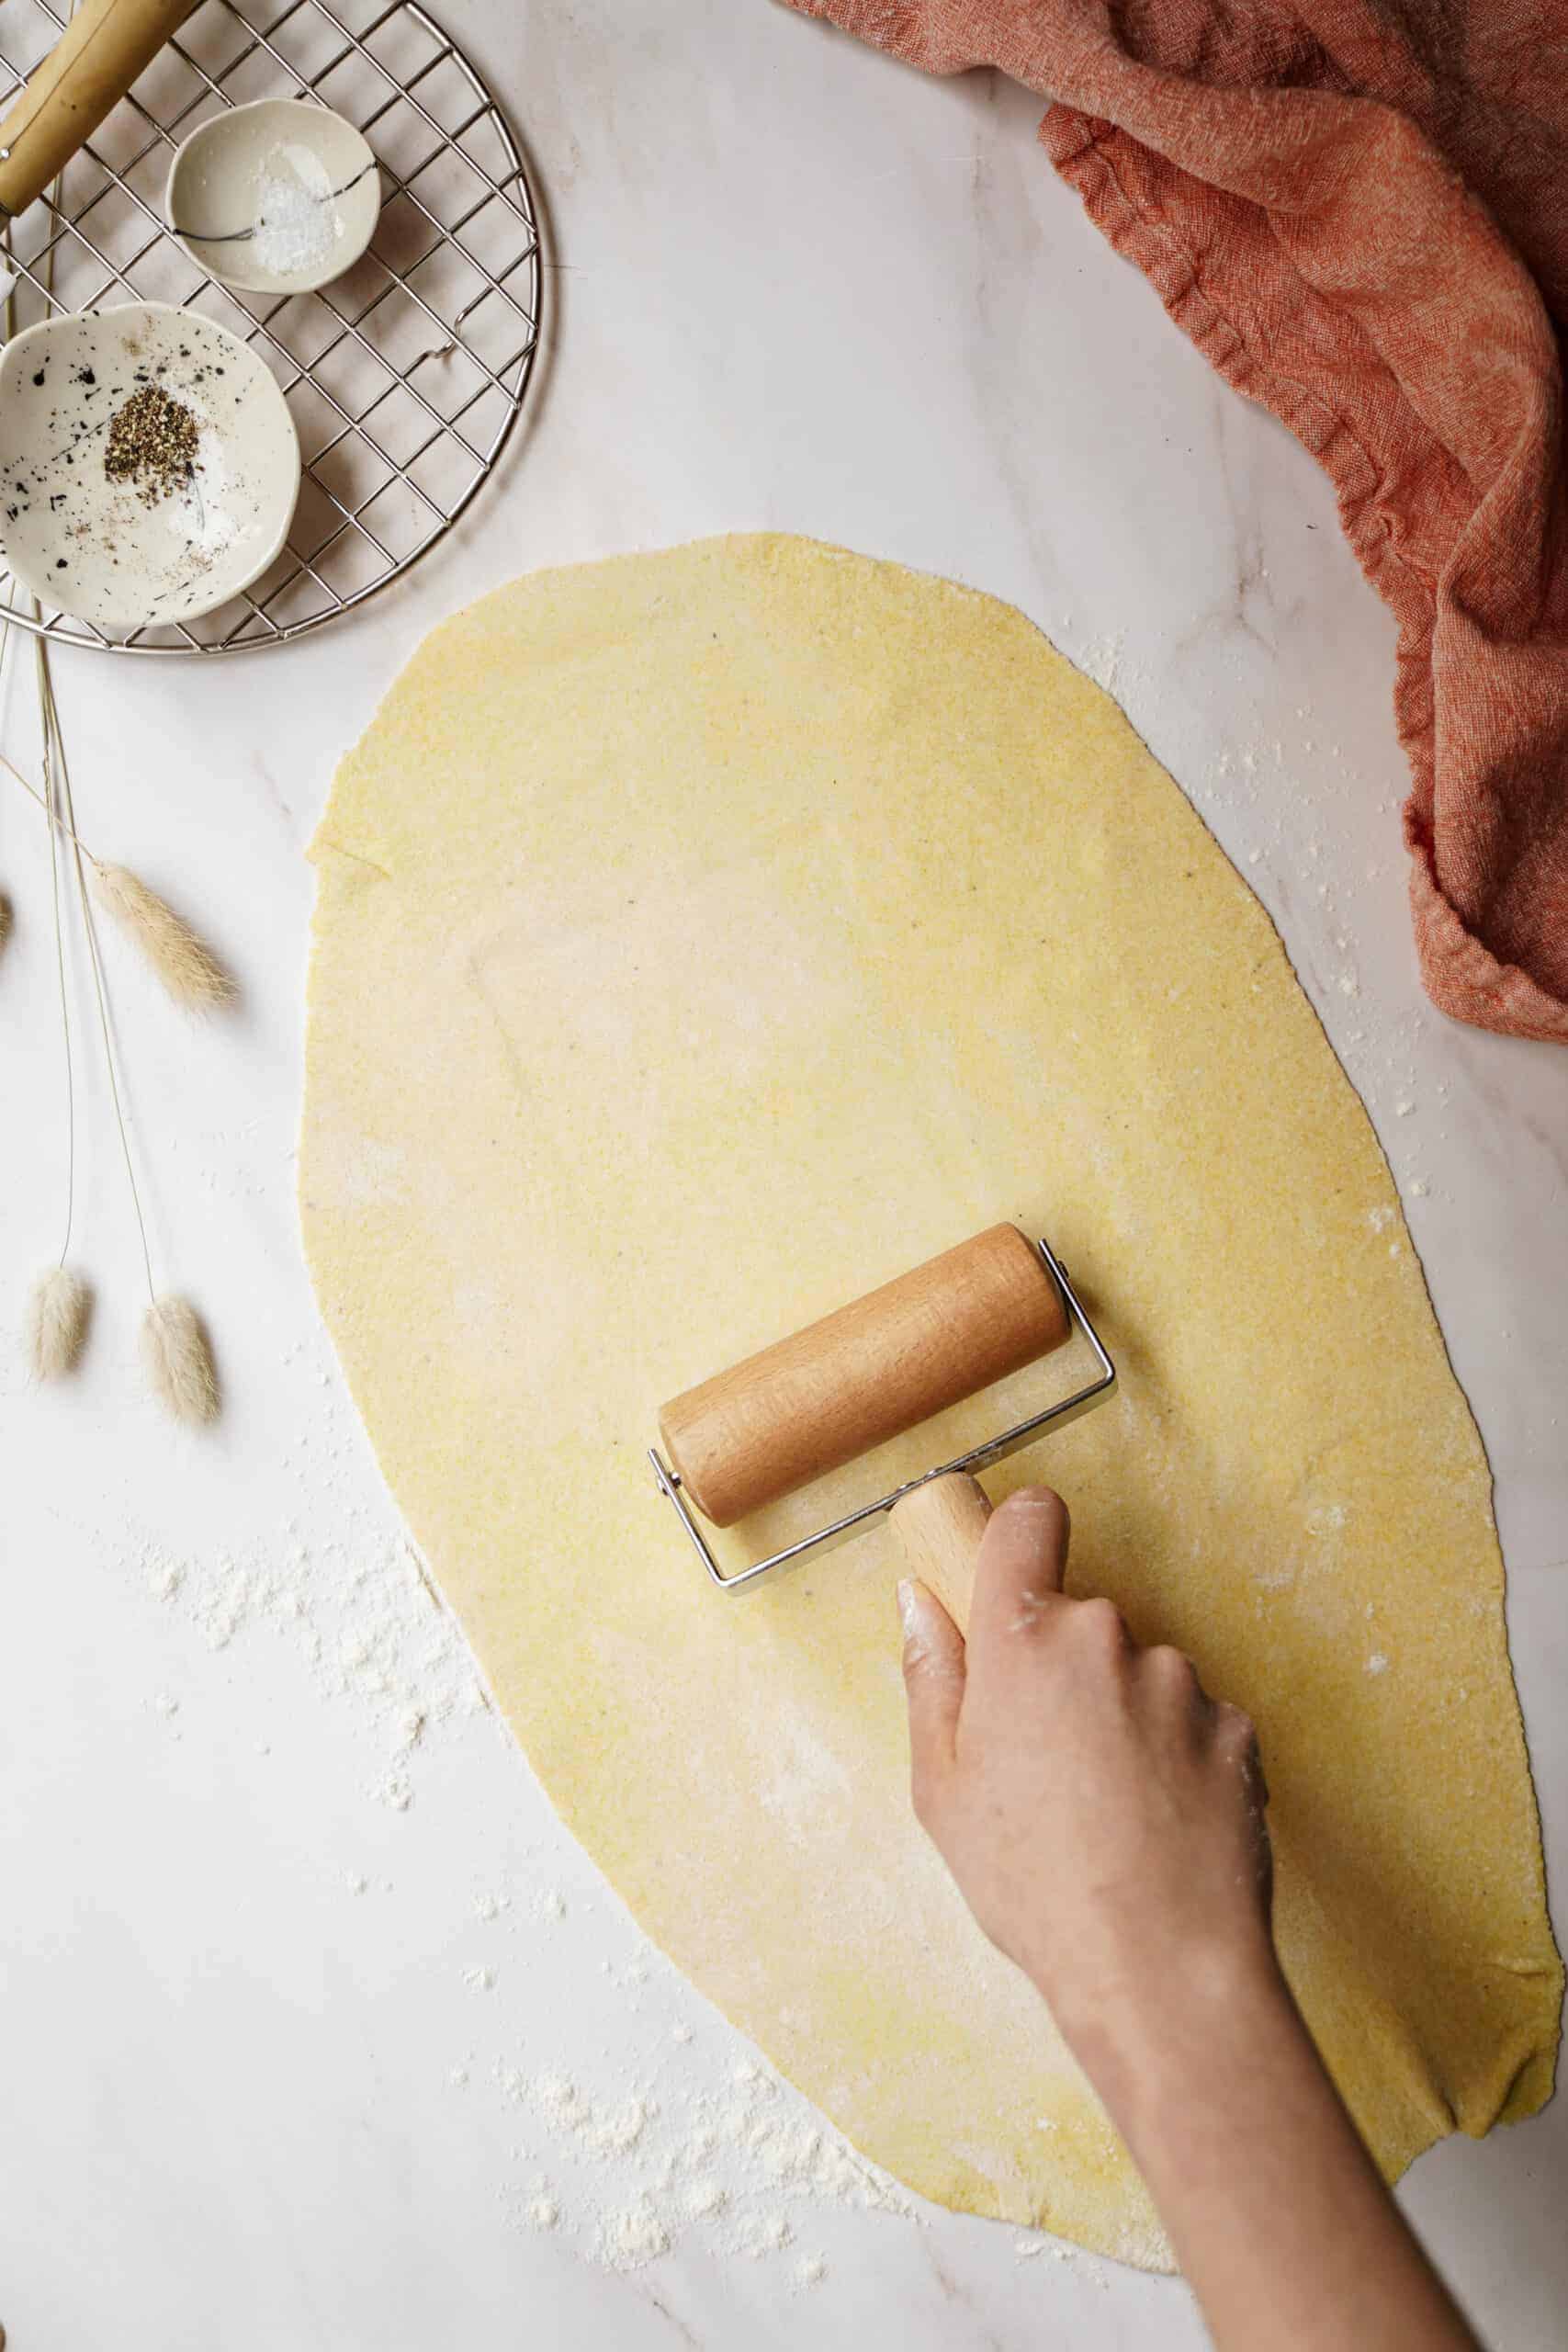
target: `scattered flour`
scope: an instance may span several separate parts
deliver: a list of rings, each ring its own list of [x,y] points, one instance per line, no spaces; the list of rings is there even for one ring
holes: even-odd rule
[[[688,2230],[719,2255],[765,2263],[798,2247],[800,2233],[827,2208],[912,2219],[917,2210],[899,2186],[858,2154],[756,2058],[739,2059],[727,2083],[705,2082],[689,2056],[695,2029],[681,2020],[649,2056],[658,2080],[581,2085],[557,2064],[549,2041],[531,2045],[523,2064],[485,2061],[495,2096],[527,2117],[545,2143],[515,2148],[514,2161],[536,2168],[548,2152],[551,2175],[498,2189],[500,2202],[515,2227],[562,2232],[580,2253],[621,2271],[656,2261]],[[242,1545],[175,1554],[151,1534],[132,1530],[122,1553],[126,1576],[220,1655],[256,1640],[280,1640],[298,1655],[317,1693],[355,1713],[382,1759],[367,1792],[396,1815],[407,1812],[433,1759],[487,1719],[491,1706],[461,1634],[406,1539],[372,1509],[355,1508],[336,1487],[337,1465],[361,1443],[351,1423],[328,1407],[299,1442],[298,1515]],[[479,1922],[566,1919],[567,1899],[552,1886],[518,1898],[493,1882],[468,1895]],[[658,1962],[641,1948],[610,1971],[626,2009],[637,2008]],[[460,1970],[462,1990],[491,1994],[500,1979],[495,1965],[482,1962]],[[795,2254],[792,2278],[805,2287],[828,2275],[824,2256],[807,2248]],[[469,2097],[478,2073],[467,2054],[446,2072],[449,2088]],[[370,1893],[371,1878],[355,1870],[341,1882],[356,1897]],[[341,1532],[309,1541],[301,1530],[319,1519]],[[171,1722],[175,1708],[155,1693],[148,1702]]]
[[[132,1538],[125,1563],[152,1598],[189,1621],[215,1652],[265,1633],[298,1645],[313,1682],[323,1696],[350,1704],[383,1743],[388,1763],[374,1793],[394,1812],[407,1811],[413,1799],[416,1767],[443,1738],[485,1710],[487,1703],[465,1643],[405,1538],[379,1528],[358,1542],[339,1537],[308,1547],[290,1520],[278,1537],[239,1552],[221,1546],[204,1555],[173,1556],[152,1537]]]
[[[762,2216],[753,2216],[741,2225],[732,2250],[753,2259],[760,2259],[769,2254],[782,2252],[793,2243],[793,2231],[787,2216],[777,2212]]]
[[[608,2098],[591,2092],[562,2072],[530,2076],[518,2067],[497,2062],[493,2077],[505,2102],[534,2111],[553,2133],[549,2179],[536,2180],[533,2201],[547,2196],[555,2216],[548,2226],[570,2232],[581,2251],[613,2269],[632,2269],[658,2259],[686,2232],[700,2231],[704,2244],[721,2256],[761,2263],[795,2248],[802,2223],[826,2205],[911,2217],[916,2208],[897,2186],[842,2142],[762,2065],[749,2057],[735,2063],[727,2093],[661,2079],[657,2099],[650,2086],[620,2086]],[[807,2252],[793,2273],[796,2285],[814,2285],[828,2274],[825,2257]],[[502,2199],[517,2227],[540,2227],[529,2199]]]
[[[619,2270],[636,2269],[669,2252],[671,2242],[668,2229],[653,2207],[646,2199],[609,2218],[603,2229],[600,2242],[603,2259],[608,2267]]]
[[[650,2109],[642,2100],[634,2098],[609,2113],[595,2113],[582,2126],[589,2143],[597,2154],[608,2157],[624,2155],[637,2146],[642,2139],[650,2118]]]
[[[1380,1676],[1388,1670],[1390,1663],[1388,1657],[1381,1652],[1374,1652],[1367,1658],[1365,1669],[1370,1676]]]
[[[546,2075],[534,2086],[534,2098],[547,2119],[558,2125],[575,2125],[584,2107],[581,2093],[570,2079],[557,2075]]]
[[[1076,659],[1077,667],[1107,694],[1115,695],[1125,643],[1125,631],[1118,631],[1079,650]]]

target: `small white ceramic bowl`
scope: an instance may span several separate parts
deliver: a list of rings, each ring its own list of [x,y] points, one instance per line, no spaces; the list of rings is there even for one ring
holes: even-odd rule
[[[164,205],[170,225],[197,266],[233,289],[284,294],[311,291],[344,275],[366,252],[378,221],[381,198],[378,169],[367,141],[353,124],[322,106],[304,101],[268,99],[225,110],[200,126],[177,150],[171,169]]]
[[[193,619],[226,603],[266,570],[286,542],[302,474],[299,447],[289,409],[273,376],[252,349],[210,320],[164,304],[139,304],[51,319],[16,334],[0,356],[0,556],[22,586],[50,606],[104,628],[132,628]],[[188,422],[180,430],[195,441],[188,462],[171,481],[147,470],[116,478],[106,464],[116,422],[130,401],[151,390],[162,393]]]

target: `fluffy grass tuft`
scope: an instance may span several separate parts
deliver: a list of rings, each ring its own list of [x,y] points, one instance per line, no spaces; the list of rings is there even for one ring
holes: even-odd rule
[[[211,950],[172,908],[127,867],[94,860],[91,868],[95,893],[102,906],[142,953],[173,999],[190,1009],[205,1012],[227,1003],[235,994],[234,983]]]
[[[73,1370],[85,1344],[91,1306],[91,1294],[85,1281],[63,1265],[51,1269],[38,1279],[29,1296],[26,1327],[27,1353],[34,1374],[40,1379],[55,1379]]]
[[[208,1337],[195,1310],[184,1298],[167,1296],[156,1300],[147,1308],[142,1326],[142,1348],[148,1374],[155,1392],[171,1414],[185,1422],[199,1425],[214,1420],[220,1406],[219,1385]]]

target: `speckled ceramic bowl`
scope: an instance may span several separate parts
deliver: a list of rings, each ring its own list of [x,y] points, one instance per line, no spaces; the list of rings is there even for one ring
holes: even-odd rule
[[[267,569],[285,543],[302,471],[297,435],[286,400],[262,360],[240,340],[202,316],[157,303],[51,319],[15,336],[0,357],[0,555],[22,586],[51,606],[103,628],[130,628],[190,620],[227,602]],[[150,397],[175,453],[142,457],[128,424],[145,414]]]

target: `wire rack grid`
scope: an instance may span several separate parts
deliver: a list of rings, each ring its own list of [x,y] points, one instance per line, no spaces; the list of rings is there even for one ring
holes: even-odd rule
[[[205,0],[69,165],[54,190],[10,225],[7,254],[17,328],[47,316],[139,300],[169,301],[212,318],[252,345],[273,370],[294,414],[304,467],[299,500],[284,552],[250,590],[202,619],[117,633],[33,605],[0,564],[0,616],[47,639],[118,653],[189,655],[235,651],[290,641],[354,610],[401,575],[451,528],[494,467],[520,413],[539,344],[543,277],[536,205],[512,129],[473,65],[416,0]],[[372,247],[353,270],[318,293],[281,297],[231,293],[201,269],[165,224],[164,189],[175,148],[216,112],[267,96],[322,102],[358,125],[378,156],[384,201]],[[0,107],[61,37],[71,0],[14,0],[0,12]]]

